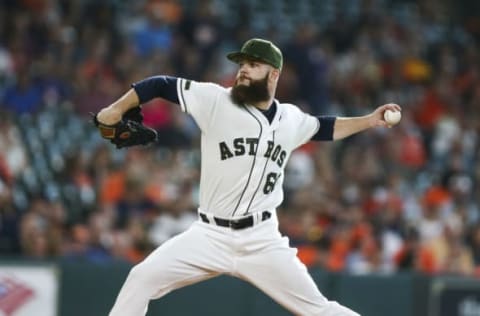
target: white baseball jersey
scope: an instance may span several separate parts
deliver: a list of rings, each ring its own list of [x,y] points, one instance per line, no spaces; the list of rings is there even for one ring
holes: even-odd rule
[[[134,316],[146,314],[151,298],[159,298],[176,289],[224,274],[230,275],[247,281],[263,291],[273,299],[296,315],[349,316],[360,316],[351,310],[325,298],[320,292],[305,266],[296,256],[296,250],[290,247],[288,238],[282,236],[278,230],[278,220],[275,213],[259,224],[239,229],[220,225],[204,220],[195,221],[189,229],[165,242],[131,270],[110,312],[109,316]],[[308,141],[319,129],[319,119],[302,112],[294,105],[276,103],[276,113],[271,124],[263,113],[253,106],[237,106],[230,100],[230,90],[211,83],[201,83],[183,79],[177,79],[177,91],[182,110],[192,115],[201,130],[201,150],[200,211],[221,218],[241,217],[251,213],[260,214],[268,210],[273,211],[283,200],[282,186],[284,169],[291,152],[300,145]]]
[[[240,106],[232,102],[229,89],[213,83],[204,83],[178,78],[177,83],[177,90],[182,110],[192,116],[201,130],[201,159],[200,201],[199,210],[224,218],[240,217],[252,213],[275,209],[283,201],[283,188],[284,168],[292,151],[309,140],[319,130],[319,122],[317,118],[303,112],[296,105],[276,102],[277,110],[271,124],[259,109],[250,105]]]

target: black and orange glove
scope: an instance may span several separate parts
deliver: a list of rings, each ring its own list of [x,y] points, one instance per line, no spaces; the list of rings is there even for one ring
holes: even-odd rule
[[[142,124],[143,122],[143,117],[140,107],[136,107],[129,110],[123,114],[122,118],[119,122],[112,125],[109,125],[99,122],[96,114],[92,114],[93,118],[93,122],[99,130],[102,137],[109,140],[118,148],[128,147],[138,145],[145,145],[157,141],[157,135],[156,131]]]

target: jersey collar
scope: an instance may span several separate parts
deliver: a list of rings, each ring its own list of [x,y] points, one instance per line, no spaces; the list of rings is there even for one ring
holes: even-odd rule
[[[276,112],[271,124],[265,116],[259,109],[254,106],[250,105],[245,105],[255,116],[267,130],[275,130],[279,127],[279,123],[281,118],[282,113],[282,109],[277,99],[274,99],[273,103],[274,102],[276,106]]]

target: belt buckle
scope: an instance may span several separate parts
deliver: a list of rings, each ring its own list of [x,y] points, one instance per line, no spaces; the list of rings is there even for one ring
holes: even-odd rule
[[[235,229],[239,229],[241,225],[241,219],[237,219],[233,220],[230,220],[229,223],[230,228]]]

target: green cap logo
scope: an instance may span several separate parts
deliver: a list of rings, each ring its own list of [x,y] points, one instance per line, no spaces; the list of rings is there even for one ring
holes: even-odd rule
[[[254,38],[249,40],[244,44],[239,52],[234,52],[227,54],[227,58],[233,62],[237,63],[245,59],[252,59],[261,61],[271,65],[277,69],[281,69],[283,65],[283,57],[280,49],[271,42],[263,39]]]

